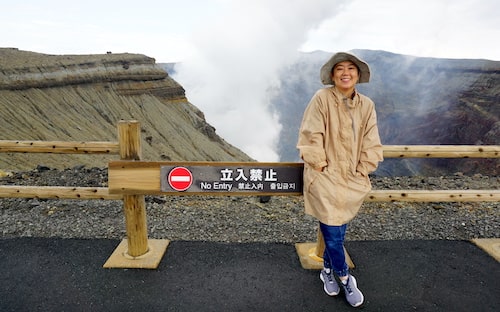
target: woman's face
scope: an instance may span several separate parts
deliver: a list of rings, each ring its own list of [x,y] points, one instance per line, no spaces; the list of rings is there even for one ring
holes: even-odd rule
[[[355,85],[359,79],[359,74],[358,69],[354,63],[350,61],[344,61],[336,64],[332,71],[332,79],[338,89],[345,94],[349,95],[353,92]]]

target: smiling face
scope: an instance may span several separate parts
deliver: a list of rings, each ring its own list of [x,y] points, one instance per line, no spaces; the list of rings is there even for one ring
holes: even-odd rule
[[[349,96],[353,93],[355,86],[359,79],[359,71],[357,67],[353,62],[349,61],[338,62],[333,68],[332,71],[332,79],[335,85],[344,95]]]

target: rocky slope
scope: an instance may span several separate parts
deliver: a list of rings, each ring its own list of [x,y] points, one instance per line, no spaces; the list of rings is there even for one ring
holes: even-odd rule
[[[216,129],[207,123],[202,112],[185,98],[184,89],[168,75],[166,71],[156,64],[153,58],[137,54],[69,55],[48,55],[8,48],[0,48],[0,140],[87,141],[117,141],[117,124],[119,120],[138,120],[141,124],[144,160],[201,161],[246,161],[251,159],[246,154],[226,142],[216,134]],[[111,156],[63,155],[0,153],[0,169],[11,170],[32,169],[41,164],[54,168],[66,168],[78,165],[105,167],[109,159],[118,159],[117,155]]]

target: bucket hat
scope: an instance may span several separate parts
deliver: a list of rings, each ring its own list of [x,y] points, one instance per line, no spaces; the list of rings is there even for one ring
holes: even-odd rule
[[[333,68],[337,63],[345,61],[350,61],[354,63],[358,67],[359,71],[359,83],[365,83],[369,82],[370,76],[370,70],[368,64],[353,54],[344,52],[338,52],[331,57],[321,68],[320,73],[321,82],[325,85],[334,85],[334,82],[332,81],[331,74]]]

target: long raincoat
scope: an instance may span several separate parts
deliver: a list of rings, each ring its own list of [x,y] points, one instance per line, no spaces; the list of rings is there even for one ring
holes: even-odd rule
[[[304,162],[304,195],[305,213],[311,215],[324,224],[337,226],[346,224],[356,216],[365,198],[371,189],[371,185],[368,174],[376,170],[379,162],[383,160],[383,151],[378,131],[376,114],[373,100],[355,91],[353,99],[345,97],[336,87],[332,86],[318,90],[312,98],[305,111],[300,129],[297,147]],[[313,169],[325,167],[322,173]]]

